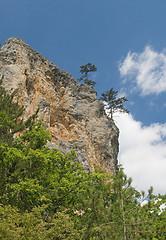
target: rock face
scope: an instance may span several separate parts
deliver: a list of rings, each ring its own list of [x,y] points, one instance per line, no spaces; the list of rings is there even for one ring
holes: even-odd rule
[[[63,70],[62,71],[54,64],[45,58],[44,58],[30,47],[21,39],[9,38],[0,50],[0,75],[4,77],[3,84],[7,90],[15,92],[15,95],[19,97],[19,102],[25,106],[25,118],[34,113],[39,106],[39,117],[44,119],[45,125],[50,131],[52,137],[52,141],[49,145],[57,148],[65,154],[74,148],[77,154],[77,159],[83,166],[83,167],[87,172],[89,169],[93,170],[95,165],[99,165],[103,169],[114,174],[117,165],[118,145],[118,138],[119,132],[114,123],[109,119],[105,113],[103,104],[97,99],[95,90],[86,84],[77,83],[71,75]]]

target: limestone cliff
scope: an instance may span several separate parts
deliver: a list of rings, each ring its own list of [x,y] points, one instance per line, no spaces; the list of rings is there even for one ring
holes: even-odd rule
[[[46,126],[50,131],[52,138],[52,143],[50,143],[50,147],[55,147],[64,153],[68,152],[74,148],[77,154],[77,159],[83,166],[85,170],[92,169],[93,171],[94,165],[99,165],[108,172],[114,173],[117,164],[118,144],[118,136],[119,132],[114,123],[109,119],[105,113],[103,104],[99,101],[93,88],[85,84],[77,83],[71,75],[63,70],[61,71],[55,64],[44,58],[39,53],[35,51],[21,39],[9,38],[0,50],[0,76],[4,75],[3,84],[7,90],[14,91],[19,98],[19,102],[25,106],[25,118],[34,113],[34,112],[38,107],[40,108],[39,117],[43,118]]]

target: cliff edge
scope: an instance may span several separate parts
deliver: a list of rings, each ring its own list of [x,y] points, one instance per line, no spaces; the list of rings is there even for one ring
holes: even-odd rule
[[[4,75],[3,83],[4,87],[10,92],[14,91],[15,95],[19,97],[19,103],[25,106],[25,112],[24,117],[26,118],[34,113],[39,106],[39,117],[44,119],[45,125],[50,131],[52,138],[52,142],[48,145],[58,148],[61,152],[66,153],[73,149],[76,151],[78,160],[86,171],[90,169],[93,170],[95,165],[99,165],[103,170],[114,174],[117,166],[118,142],[119,131],[114,122],[109,119],[105,113],[103,104],[99,101],[93,88],[86,84],[77,83],[71,75],[63,70],[62,71],[53,63],[46,58],[42,57],[39,53],[35,51],[22,40],[23,39],[9,38],[0,50],[0,76]]]

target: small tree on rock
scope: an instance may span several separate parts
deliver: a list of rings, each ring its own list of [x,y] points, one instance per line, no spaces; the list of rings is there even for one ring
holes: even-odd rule
[[[130,112],[126,109],[124,107],[123,103],[127,101],[128,101],[127,98],[124,97],[118,98],[117,99],[118,91],[115,91],[112,87],[110,90],[106,91],[106,92],[101,94],[102,97],[99,99],[106,103],[106,108],[109,112],[112,120],[113,118],[113,113],[118,112],[124,112],[128,113]]]
[[[97,67],[96,69],[95,65],[93,65],[90,63],[88,63],[88,64],[80,66],[80,72],[82,75],[83,76],[79,78],[78,81],[84,81],[84,83],[89,85],[93,86],[97,83],[94,81],[89,79],[89,74],[90,72],[94,72],[97,71]]]

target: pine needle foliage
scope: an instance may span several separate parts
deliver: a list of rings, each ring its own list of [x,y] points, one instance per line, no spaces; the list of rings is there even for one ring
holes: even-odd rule
[[[110,90],[106,91],[106,92],[101,94],[100,100],[101,100],[107,105],[105,106],[108,111],[108,112],[110,115],[111,119],[113,119],[113,114],[116,112],[124,112],[129,113],[129,112],[124,106],[124,102],[128,101],[127,98],[123,97],[118,98],[118,91],[115,91],[112,87]]]
[[[86,84],[92,86],[93,86],[97,83],[94,81],[89,79],[89,75],[92,71],[93,72],[97,71],[97,68],[91,63],[90,63],[80,66],[80,72],[82,75],[83,76],[79,78],[78,81],[82,81]]]

